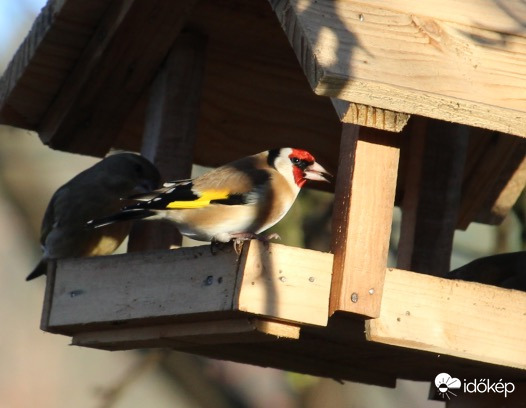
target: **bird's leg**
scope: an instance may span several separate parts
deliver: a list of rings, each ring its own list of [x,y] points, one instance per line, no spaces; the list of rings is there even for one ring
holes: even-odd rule
[[[280,239],[280,237],[277,233],[273,233],[267,236],[259,234],[247,232],[243,232],[241,233],[235,233],[231,234],[231,238],[232,238],[235,251],[239,255],[241,251],[243,243],[246,241],[256,239],[261,242],[267,247],[271,239]]]

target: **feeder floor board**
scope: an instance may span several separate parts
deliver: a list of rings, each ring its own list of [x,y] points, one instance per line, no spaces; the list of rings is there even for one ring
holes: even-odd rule
[[[482,371],[489,377],[526,380],[526,353],[523,346],[526,335],[526,293],[476,283],[444,279],[391,268],[386,271],[381,312],[378,319],[363,320],[352,314],[339,312],[328,318],[332,254],[274,244],[267,246],[253,240],[245,245],[239,256],[230,248],[212,254],[208,246],[91,258],[58,260],[49,270],[42,326],[45,331],[72,336],[75,345],[108,350],[118,350],[155,347],[170,348],[207,356],[340,379],[394,387],[396,378],[431,380],[442,370],[468,376]]]

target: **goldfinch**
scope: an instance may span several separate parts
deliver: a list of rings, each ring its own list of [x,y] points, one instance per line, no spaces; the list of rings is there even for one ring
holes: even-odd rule
[[[130,153],[119,153],[107,157],[76,176],[56,191],[46,209],[41,228],[41,243],[43,251],[43,258],[25,280],[31,280],[46,273],[46,264],[49,259],[103,255],[112,253],[122,242],[129,232],[131,223],[122,223],[95,230],[86,227],[87,221],[118,210],[123,206],[121,197],[136,193],[150,191],[158,187],[160,180],[160,175],[156,167],[143,157]]]
[[[329,174],[307,151],[291,148],[281,148],[267,151],[240,159],[217,168],[195,179],[182,180],[165,183],[163,188],[150,193],[129,198],[136,200],[135,204],[125,207],[118,213],[105,218],[98,219],[88,222],[93,227],[99,227],[125,220],[148,218],[165,218],[175,223],[181,234],[200,241],[227,242],[234,240],[238,242],[249,239],[266,239],[259,234],[271,227],[283,218],[294,202],[300,190],[308,180],[328,181]]]

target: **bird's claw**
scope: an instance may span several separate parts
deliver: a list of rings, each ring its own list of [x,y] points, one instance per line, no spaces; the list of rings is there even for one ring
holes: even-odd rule
[[[281,240],[281,238],[279,234],[275,233],[271,233],[265,237],[265,241],[268,243],[271,240]]]
[[[237,255],[239,256],[241,253],[245,239],[244,239],[237,238],[233,240],[233,247]]]
[[[264,244],[266,248],[268,248],[270,241],[275,239],[279,240],[280,238],[279,234],[275,233],[270,234],[266,236],[258,234],[252,233],[245,232],[239,233],[231,234],[231,240],[234,249],[237,255],[240,255],[245,241],[256,239]],[[224,248],[225,243],[217,240],[212,240],[210,248],[212,255],[216,255],[218,251]]]
[[[234,249],[238,255],[241,253],[242,248],[245,241],[256,239],[264,244],[267,249],[269,245],[271,239],[281,239],[278,233],[273,233],[266,236],[258,234],[252,233],[239,233],[237,234],[232,234],[233,242]]]

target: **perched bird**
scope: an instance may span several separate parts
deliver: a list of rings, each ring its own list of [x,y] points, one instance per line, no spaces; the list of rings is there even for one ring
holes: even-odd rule
[[[68,257],[81,257],[110,254],[119,246],[128,234],[131,227],[130,223],[118,224],[95,230],[86,227],[87,221],[119,210],[123,204],[120,198],[136,193],[151,191],[159,186],[160,175],[156,167],[143,157],[132,153],[119,153],[107,157],[76,176],[57,190],[48,205],[42,222],[40,239],[43,251],[43,258],[26,280],[31,280],[46,273],[47,260]]]
[[[227,242],[234,240],[238,243],[250,239],[267,240],[260,233],[271,227],[284,217],[294,202],[300,190],[308,180],[328,181],[329,174],[307,151],[291,148],[280,148],[246,157],[219,167],[197,178],[166,183],[162,188],[148,194],[131,197],[136,203],[124,208],[118,213],[105,218],[93,220],[89,224],[95,227],[103,226],[124,220],[148,218],[165,218],[175,223],[181,234],[200,241]]]
[[[445,278],[477,282],[496,286],[504,288],[526,291],[526,251],[519,251],[521,252],[506,253],[488,256],[477,259],[469,263],[446,274]]]

